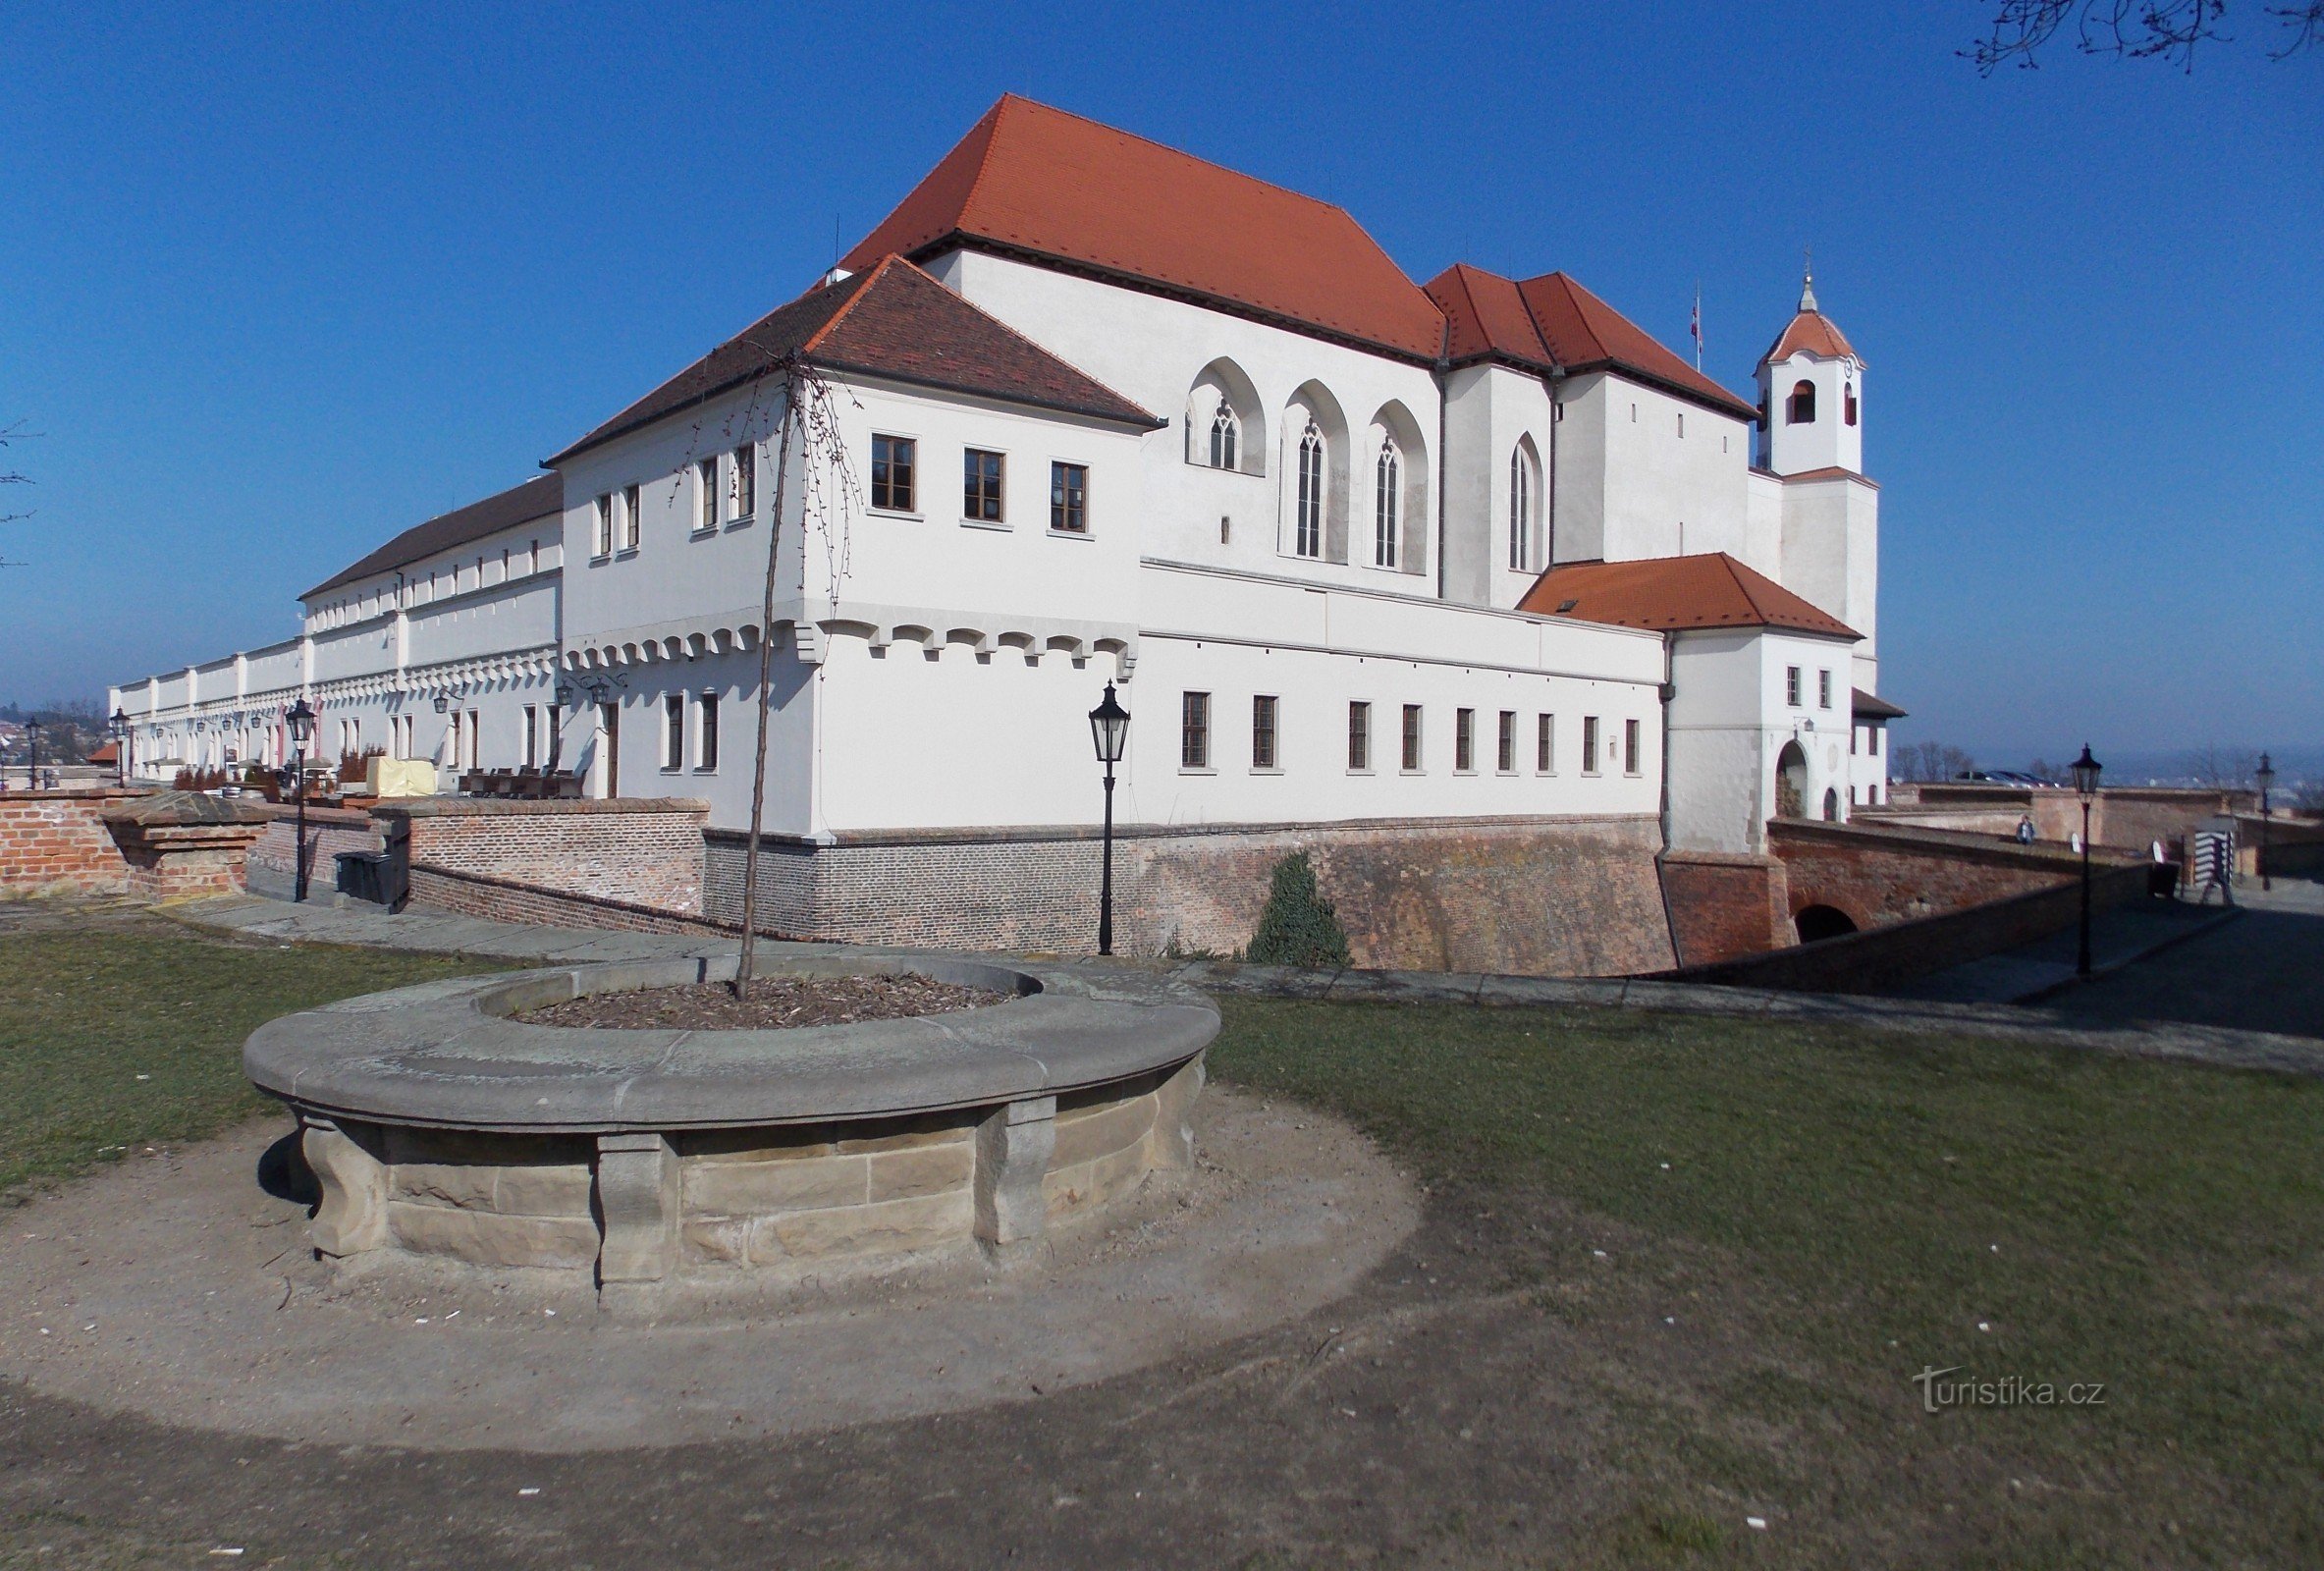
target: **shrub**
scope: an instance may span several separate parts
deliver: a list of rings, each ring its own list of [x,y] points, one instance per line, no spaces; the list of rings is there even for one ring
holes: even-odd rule
[[[1348,942],[1332,904],[1321,895],[1312,864],[1304,850],[1284,857],[1273,869],[1270,892],[1245,957],[1252,963],[1319,967],[1344,967],[1352,963]]]

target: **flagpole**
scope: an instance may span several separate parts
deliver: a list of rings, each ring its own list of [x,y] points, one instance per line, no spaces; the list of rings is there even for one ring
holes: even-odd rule
[[[1691,332],[1695,342],[1696,369],[1700,372],[1702,368],[1702,337],[1701,325],[1701,296],[1699,280],[1696,287]]]

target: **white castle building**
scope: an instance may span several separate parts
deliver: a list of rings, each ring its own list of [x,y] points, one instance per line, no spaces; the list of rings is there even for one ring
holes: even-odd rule
[[[295,638],[119,686],[140,775],[288,757],[283,711],[306,697],[323,756],[378,749],[461,770],[577,769],[592,795],[703,797],[715,832],[748,822],[757,703],[772,722],[764,829],[797,867],[848,846],[986,847],[942,876],[1010,880],[1039,843],[1086,840],[1103,805],[1085,716],[1111,679],[1134,714],[1116,814],[1131,838],[1508,830],[1652,858],[1664,850],[1756,853],[1770,816],[1841,817],[1886,788],[1876,654],[1877,489],[1862,472],[1865,365],[1809,291],[1759,365],[1757,406],[1705,377],[1564,273],[1514,281],[1462,264],[1416,285],[1343,210],[1013,95],[999,102],[832,274],[546,461],[544,475],[406,531],[306,593]],[[773,512],[784,393],[776,369],[796,352],[829,384],[845,473],[810,462],[793,428],[781,517]],[[778,556],[772,678],[761,695],[757,645],[771,530]],[[1203,929],[1150,911],[1153,941]]]

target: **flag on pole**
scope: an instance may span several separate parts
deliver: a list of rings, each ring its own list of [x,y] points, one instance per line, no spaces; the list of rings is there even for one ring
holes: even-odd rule
[[[1699,372],[1702,367],[1702,336],[1701,320],[1700,285],[1697,286],[1690,330],[1695,348],[1696,368]]]

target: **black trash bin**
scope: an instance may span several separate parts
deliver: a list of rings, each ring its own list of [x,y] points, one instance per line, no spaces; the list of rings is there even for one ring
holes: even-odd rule
[[[336,890],[351,898],[383,905],[391,904],[389,858],[385,853],[373,852],[336,852]]]

